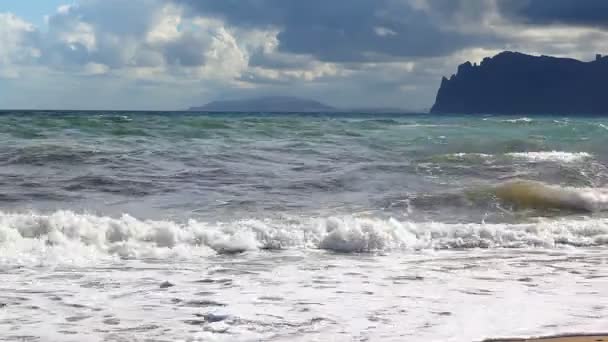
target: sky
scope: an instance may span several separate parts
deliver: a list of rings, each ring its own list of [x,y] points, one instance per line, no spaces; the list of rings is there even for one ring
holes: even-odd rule
[[[464,61],[476,62],[505,50],[592,60],[597,52],[608,54],[608,0],[228,0],[0,0],[0,109],[84,109],[179,110],[211,101],[274,95],[296,96],[315,99],[339,107],[395,107],[413,110],[424,110],[432,107],[442,76],[451,76]]]

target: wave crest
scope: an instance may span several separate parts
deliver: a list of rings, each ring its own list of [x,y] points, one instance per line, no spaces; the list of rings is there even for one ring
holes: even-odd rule
[[[590,212],[608,210],[608,189],[602,188],[585,188],[563,187],[556,185],[551,185],[536,181],[514,180],[502,184],[496,187],[494,191],[497,197],[501,200],[522,208],[545,209],[564,209],[576,211],[586,211]]]
[[[508,123],[516,123],[514,124],[521,123],[526,123],[528,124],[534,122],[534,120],[530,118],[526,117],[520,117],[522,118],[513,119],[509,119],[501,120],[501,122]]]
[[[591,158],[594,156],[586,152],[574,152],[552,151],[543,151],[539,152],[519,152],[509,153],[505,155],[512,158],[525,160],[535,162],[557,162],[572,163]]]
[[[113,258],[188,258],[209,256],[218,253],[236,253],[250,250],[292,248],[312,248],[344,253],[354,253],[399,250],[465,248],[530,247],[551,247],[562,244],[578,246],[608,245],[608,219],[562,220],[543,220],[535,223],[517,224],[453,224],[433,222],[412,222],[393,219],[362,218],[351,216],[320,218],[272,220],[249,220],[212,224],[191,220],[182,224],[169,221],[139,220],[128,215],[117,218],[80,214],[68,211],[59,211],[48,215],[34,214],[0,214],[0,261],[5,264],[64,262],[74,262]]]

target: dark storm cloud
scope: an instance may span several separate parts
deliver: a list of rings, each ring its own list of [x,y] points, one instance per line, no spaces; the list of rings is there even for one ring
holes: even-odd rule
[[[336,62],[348,62],[378,60],[388,57],[424,57],[445,55],[463,48],[481,43],[488,40],[481,35],[475,34],[464,34],[456,30],[442,28],[442,22],[422,9],[417,8],[407,1],[389,0],[360,0],[338,1],[314,0],[303,1],[299,0],[173,0],[185,4],[197,14],[221,17],[233,26],[249,28],[277,27],[280,31],[278,36],[280,52],[315,55],[320,60]],[[454,6],[455,2],[437,1],[437,5],[432,1],[431,6]]]
[[[473,0],[475,1],[467,0],[425,0],[429,11],[441,17],[441,20],[450,20],[455,18],[453,17],[463,17],[469,20],[477,20],[483,17],[491,6],[491,0]],[[506,2],[507,0],[502,0]]]
[[[511,16],[530,24],[560,24],[590,26],[608,26],[608,1],[604,0],[514,0],[510,1],[499,1],[498,3],[502,12],[507,16]]]

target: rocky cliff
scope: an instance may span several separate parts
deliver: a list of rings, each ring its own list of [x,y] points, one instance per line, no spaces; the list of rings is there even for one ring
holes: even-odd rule
[[[449,79],[443,78],[437,96],[435,105],[431,109],[432,113],[538,114],[574,115],[579,114],[608,114],[608,58],[599,56],[593,62],[583,62],[573,59],[544,56],[534,56],[513,52],[503,52],[491,58],[485,58],[478,66],[467,62],[459,66],[456,74]]]

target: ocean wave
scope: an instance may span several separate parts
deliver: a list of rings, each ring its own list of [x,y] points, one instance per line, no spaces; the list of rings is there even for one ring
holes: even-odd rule
[[[123,179],[116,177],[89,175],[85,176],[78,176],[65,182],[62,187],[64,190],[76,193],[83,191],[91,190],[108,193],[119,194],[141,197],[152,194],[159,191],[170,192],[172,189],[163,189],[157,182]]]
[[[450,124],[431,124],[411,123],[405,123],[401,125],[401,127],[414,128],[450,128],[463,127],[462,125]]]
[[[76,263],[119,258],[145,259],[150,258],[191,258],[222,254],[238,253],[253,250],[294,248],[319,249],[343,253],[361,253],[381,251],[463,248],[489,248],[554,247],[560,245],[583,246],[608,245],[608,219],[573,219],[541,220],[537,222],[521,224],[448,223],[399,221],[394,219],[365,218],[350,216],[299,219],[245,220],[212,224],[193,220],[183,223],[164,221],[140,220],[128,215],[116,218],[77,213],[69,211],[58,211],[50,214],[22,213],[18,214],[0,213],[0,264],[23,264]]]
[[[467,153],[461,152],[459,153],[454,153],[445,155],[446,158],[451,159],[483,159],[492,158],[493,156],[492,154],[478,153]]]
[[[529,161],[532,162],[548,162],[571,163],[593,158],[592,154],[585,152],[546,151],[536,151],[534,152],[512,152],[501,155],[497,155],[486,153],[460,152],[433,156],[432,159],[440,161],[442,160],[446,161],[479,160],[486,160],[494,158],[506,158]]]
[[[501,122],[508,123],[530,123],[534,122],[534,120],[530,118],[526,117],[521,117],[523,118],[511,119],[501,120]]]
[[[547,209],[565,209],[575,211],[586,211],[591,212],[608,210],[608,188],[586,188],[564,187],[542,183],[542,182],[522,180],[514,180],[498,185],[494,190],[497,197],[501,200],[522,208]]]
[[[80,146],[67,146],[52,144],[43,144],[45,145],[26,146],[13,149],[0,150],[0,162],[11,165],[29,165],[44,166],[50,163],[65,164],[71,165],[80,163],[84,163],[88,161],[93,157],[103,155],[100,151],[90,147]]]
[[[539,152],[521,152],[507,153],[506,155],[512,158],[525,160],[535,162],[557,162],[572,163],[591,158],[594,156],[589,153],[585,152],[574,152],[552,151],[541,151]]]
[[[520,179],[521,175],[515,174],[513,178],[494,185],[479,185],[456,191],[412,194],[407,197],[407,204],[417,210],[431,210],[444,212],[451,207],[461,207],[466,209],[463,213],[470,214],[469,210],[482,210],[486,215],[490,215],[493,209],[498,209],[503,214],[509,212],[514,214],[518,211],[528,211],[527,216],[565,217],[574,213],[588,213],[608,211],[608,188],[562,186],[535,181]],[[395,203],[394,198],[391,203]]]
[[[492,155],[491,154],[477,153],[455,153],[451,155],[457,157],[475,156],[478,157],[484,157],[482,158],[488,157],[492,157]]]

